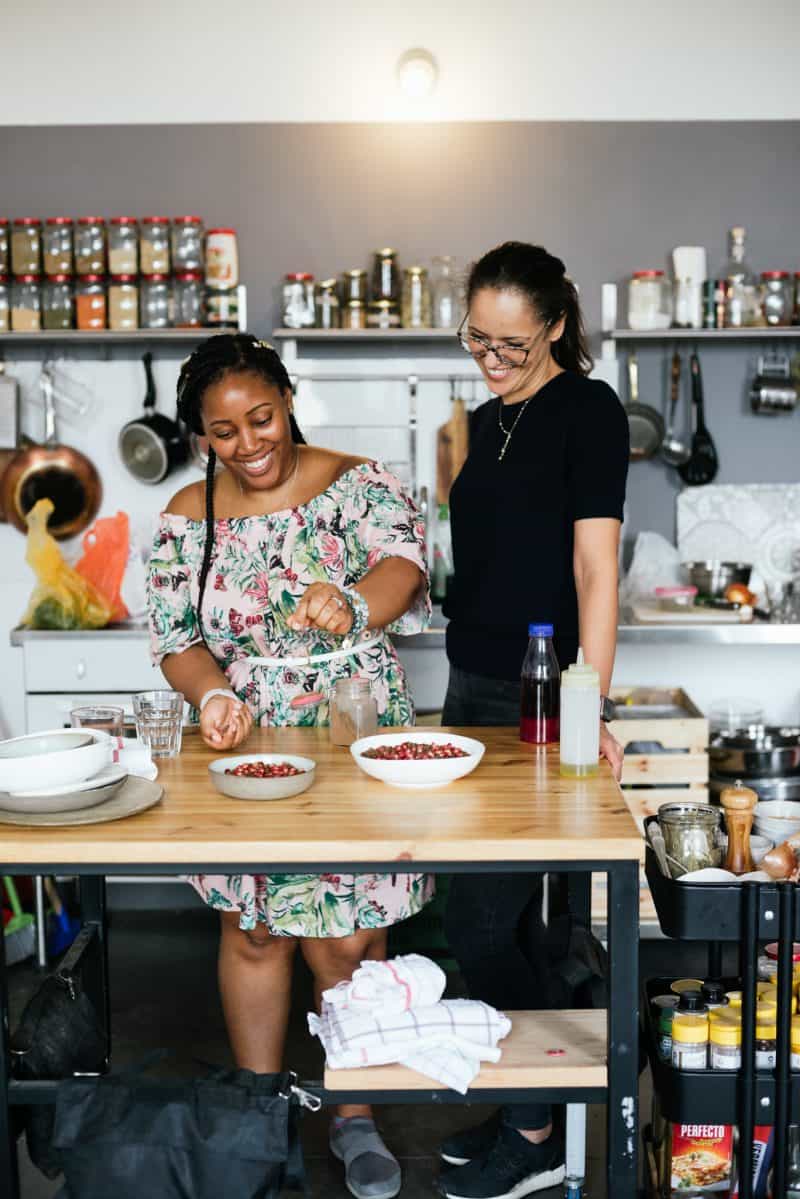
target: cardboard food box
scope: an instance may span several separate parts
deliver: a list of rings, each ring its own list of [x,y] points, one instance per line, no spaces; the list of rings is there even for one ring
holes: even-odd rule
[[[700,1196],[723,1193],[727,1196],[730,1187],[733,1156],[733,1125],[671,1124],[668,1139],[668,1155],[665,1194],[672,1199],[685,1199],[689,1196]]]

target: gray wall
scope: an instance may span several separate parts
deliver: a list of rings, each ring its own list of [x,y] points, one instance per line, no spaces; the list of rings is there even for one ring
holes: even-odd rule
[[[590,330],[598,331],[600,284],[640,266],[662,265],[675,244],[705,244],[712,272],[725,259],[725,231],[733,222],[747,225],[753,266],[800,269],[800,122],[768,123],[535,123],[436,125],[256,125],[0,128],[1,210],[6,215],[200,211],[209,223],[231,224],[239,230],[244,280],[249,284],[251,328],[265,332],[276,322],[275,284],[286,270],[307,269],[322,277],[365,262],[372,247],[397,245],[406,263],[447,251],[466,261],[505,237],[540,241],[563,258],[581,288]],[[720,482],[798,481],[799,416],[772,420],[750,416],[745,407],[746,378],[758,351],[753,347],[704,350],[708,421],[721,457]],[[632,467],[629,503],[632,526],[673,534],[676,477],[658,463]],[[664,403],[666,350],[642,350],[642,392],[656,403]]]

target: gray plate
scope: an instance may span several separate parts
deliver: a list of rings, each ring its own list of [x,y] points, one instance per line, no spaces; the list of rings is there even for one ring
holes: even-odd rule
[[[22,814],[45,814],[71,812],[86,809],[111,799],[119,791],[126,781],[127,775],[92,789],[57,795],[40,795],[30,794],[23,796],[0,792],[0,810]]]

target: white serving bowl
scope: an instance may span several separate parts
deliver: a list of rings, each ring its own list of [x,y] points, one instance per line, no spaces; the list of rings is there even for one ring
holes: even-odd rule
[[[316,764],[313,759],[291,754],[256,753],[223,757],[213,760],[208,767],[212,783],[221,794],[234,798],[259,801],[284,799],[300,794],[310,788],[314,781]],[[304,772],[298,775],[268,779],[262,779],[225,773],[241,764],[263,762],[269,764],[289,764]]]
[[[81,782],[92,777],[110,763],[112,755],[112,739],[103,731],[88,728],[84,730],[64,729],[31,734],[0,743],[0,792],[39,790]]]
[[[351,745],[350,751],[359,768],[370,776],[393,786],[408,788],[427,788],[444,785],[469,774],[479,765],[485,751],[485,745],[476,739],[426,729],[412,732],[379,734],[359,739]],[[444,744],[449,743],[465,751],[467,757],[414,761],[383,760],[364,757],[364,751],[382,746],[394,746],[408,741],[422,743]]]
[[[751,834],[750,839],[750,847],[752,860],[756,865],[762,860],[766,853],[774,847],[774,843],[771,838],[763,835],[755,834]],[[727,852],[728,838],[726,834],[719,834],[719,843],[723,850],[723,863]]]
[[[777,845],[800,832],[800,802],[787,800],[775,800],[771,801],[761,801],[755,805],[753,827],[755,832],[770,839]]]

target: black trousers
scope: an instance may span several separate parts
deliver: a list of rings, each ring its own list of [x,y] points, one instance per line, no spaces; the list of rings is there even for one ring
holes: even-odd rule
[[[545,930],[540,916],[544,874],[511,872],[504,874],[454,875],[451,880],[445,923],[446,936],[471,996],[504,1011],[549,1008],[546,959],[543,944]],[[441,723],[452,726],[491,725],[499,726],[518,725],[520,710],[520,684],[469,674],[451,664]],[[518,1104],[505,1107],[503,1119],[514,1128],[530,1130],[542,1129],[551,1121],[551,1107],[541,1104]]]

